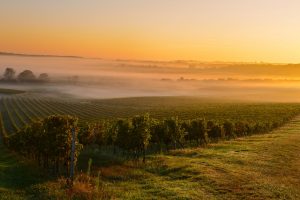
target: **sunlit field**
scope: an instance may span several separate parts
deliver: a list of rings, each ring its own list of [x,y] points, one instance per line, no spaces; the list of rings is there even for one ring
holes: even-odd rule
[[[297,129],[300,114],[298,65],[222,63],[193,63],[180,61],[168,62],[93,60],[82,58],[27,57],[11,55],[4,57],[9,68],[5,68],[0,84],[0,134],[1,144],[0,155],[1,169],[0,194],[2,199],[247,199],[299,199],[298,189],[299,185],[296,154],[299,150]],[[70,179],[72,138],[73,129],[75,134],[75,176]],[[19,67],[22,62],[32,64],[25,68]],[[76,66],[76,70],[72,70],[72,66]]]
[[[59,0],[0,1],[0,200],[169,200],[300,200],[300,194],[300,32],[300,0],[253,0],[243,1],[233,0],[219,1],[205,0],[173,1],[147,0],[111,0],[107,1],[85,0],[59,1]]]
[[[72,115],[79,118],[78,124],[81,130],[86,130],[87,124],[102,124],[106,120],[112,121],[129,118],[149,113],[151,118],[162,122],[177,116],[181,127],[199,119],[214,123],[226,132],[226,121],[235,125],[234,136],[227,133],[216,140],[207,128],[208,143],[198,146],[194,139],[189,139],[189,133],[181,140],[184,146],[176,147],[164,144],[160,150],[155,141],[156,133],[152,132],[152,138],[146,153],[146,162],[142,162],[133,157],[131,152],[118,147],[114,151],[108,140],[85,143],[85,147],[79,156],[77,169],[78,173],[75,183],[75,196],[84,199],[88,198],[103,199],[235,199],[243,198],[252,199],[274,198],[279,199],[297,199],[299,194],[297,189],[299,185],[297,165],[297,160],[291,158],[296,158],[299,140],[297,132],[298,120],[300,112],[300,104],[294,103],[258,102],[214,98],[186,97],[140,97],[105,99],[70,98],[70,96],[59,93],[29,92],[10,89],[1,89],[0,130],[2,141],[7,144],[8,139],[35,121],[43,119],[51,115]],[[67,181],[63,179],[55,180],[54,175],[49,176],[34,163],[26,161],[26,154],[16,155],[2,147],[0,152],[2,165],[1,185],[3,198],[10,199],[51,198],[68,199],[68,192],[64,189]],[[18,182],[11,181],[21,174],[23,178]],[[41,174],[29,173],[33,167]],[[244,129],[240,133],[241,124]],[[284,178],[284,185],[280,182]],[[97,131],[106,129],[93,129]],[[27,146],[25,139],[23,145]]]

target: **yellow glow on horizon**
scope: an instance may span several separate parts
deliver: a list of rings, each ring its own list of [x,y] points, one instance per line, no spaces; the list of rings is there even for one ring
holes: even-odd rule
[[[184,59],[188,60],[219,61],[255,61],[278,62],[300,62],[300,28],[299,24],[300,16],[298,9],[300,5],[300,1],[292,0],[287,1],[281,0],[254,0],[250,2],[234,0],[223,1],[211,0],[192,0],[188,3],[177,0],[171,2],[163,2],[157,0],[147,1],[128,0],[121,3],[115,0],[108,3],[93,0],[83,1],[75,0],[69,3],[57,1],[39,3],[35,0],[19,3],[15,0],[3,3],[0,9],[0,51],[6,51],[24,53],[73,55],[108,58],[167,60]]]

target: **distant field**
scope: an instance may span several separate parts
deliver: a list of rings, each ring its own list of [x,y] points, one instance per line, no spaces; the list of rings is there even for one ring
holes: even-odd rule
[[[21,90],[10,89],[0,88],[0,97],[2,93],[2,95],[9,95],[23,93],[26,92]]]
[[[272,119],[283,119],[290,118],[300,113],[300,104],[292,103],[255,103],[235,102],[185,97],[150,97],[128,98],[97,100],[85,99],[86,100],[60,98],[37,93],[24,93],[21,94],[5,96],[0,99],[0,131],[5,134],[10,134],[15,132],[33,120],[40,119],[53,114],[66,114],[78,116],[80,120],[80,125],[90,122],[97,121],[103,119],[111,119],[129,117],[139,114],[149,113],[152,117],[161,119],[170,117],[177,116],[181,119],[205,118],[207,120],[223,121],[228,120],[242,120],[262,123],[272,121]]]

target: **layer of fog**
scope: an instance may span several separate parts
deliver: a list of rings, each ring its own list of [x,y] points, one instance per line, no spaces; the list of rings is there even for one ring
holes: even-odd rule
[[[296,102],[300,101],[300,81],[297,80],[300,75],[299,67],[295,66],[291,66],[253,65],[214,63],[171,62],[133,61],[120,61],[93,59],[63,58],[50,58],[7,56],[0,56],[0,74],[3,74],[6,67],[14,68],[18,73],[26,69],[32,70],[37,75],[41,73],[48,73],[52,81],[46,84],[7,84],[1,83],[0,88],[12,88],[48,94],[71,96],[81,98],[112,98],[142,96],[194,96],[220,98],[228,98],[244,100],[267,101],[292,101]],[[74,82],[64,81],[73,76],[79,76],[78,81]]]

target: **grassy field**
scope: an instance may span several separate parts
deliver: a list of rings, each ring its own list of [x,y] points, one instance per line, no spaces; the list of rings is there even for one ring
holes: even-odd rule
[[[101,171],[103,183],[112,196],[118,199],[300,199],[300,159],[299,155],[300,151],[300,118],[298,117],[289,124],[269,134],[243,138],[232,141],[227,141],[211,145],[207,148],[189,149],[173,151],[166,155],[152,156],[150,160],[145,166],[137,166],[131,163],[118,164],[105,167],[98,166],[97,170]]]
[[[136,163],[114,155],[110,152],[100,151],[96,149],[85,149],[80,156],[78,166],[78,171],[86,171],[89,158],[93,158],[92,175],[96,176],[100,171],[100,193],[103,199],[300,199],[300,160],[299,156],[300,150],[300,116],[287,125],[268,134],[253,136],[211,144],[206,148],[175,150],[159,155],[148,155],[146,164]],[[78,116],[81,124],[104,119],[113,119],[123,117],[130,117],[148,112],[154,117],[159,119],[174,116],[184,119],[204,118],[208,120],[241,120],[259,122],[268,122],[274,119],[282,119],[300,114],[300,106],[296,103],[269,103],[235,102],[185,97],[150,97],[97,100],[88,99],[67,99],[29,92],[15,95],[5,95],[0,98],[0,135],[12,134],[34,120],[43,118],[52,114],[68,114]],[[0,144],[0,199],[67,199],[65,184],[64,180],[59,179],[52,180],[32,164],[27,162],[8,151]],[[91,188],[80,185],[80,190],[89,194]]]
[[[34,199],[35,194],[34,193],[34,186],[38,184],[43,183],[46,179],[42,172],[33,165],[27,162],[8,151],[3,145],[0,145],[0,200],[9,200]]]
[[[150,156],[146,164],[137,164],[130,162],[116,162],[117,159],[104,165],[102,160],[104,156],[97,153],[92,155],[94,163],[92,169],[95,174],[99,169],[101,173],[101,191],[106,198],[117,199],[300,199],[300,155],[300,116],[290,123],[279,129],[268,134],[253,136],[212,144],[207,148],[200,148],[171,151],[167,154]],[[33,199],[37,197],[48,199],[61,199],[64,192],[60,187],[59,182],[45,178],[39,178],[38,170],[33,170],[32,165],[22,161],[1,147],[0,152],[0,199]],[[91,152],[83,154],[80,160],[80,166],[86,166],[86,155],[91,156]]]

